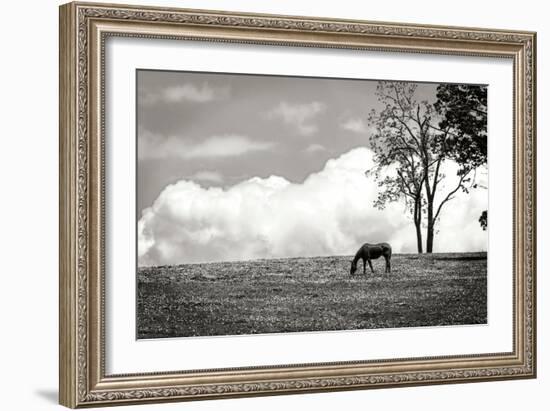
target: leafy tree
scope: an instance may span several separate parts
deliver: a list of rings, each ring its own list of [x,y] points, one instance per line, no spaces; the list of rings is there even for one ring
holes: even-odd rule
[[[369,137],[371,147],[375,154],[375,167],[367,171],[368,175],[373,174],[377,180],[380,191],[374,206],[382,209],[387,203],[404,199],[406,205],[413,218],[416,231],[418,252],[422,253],[422,223],[424,213],[426,221],[426,252],[431,253],[433,249],[436,223],[444,207],[460,189],[466,191],[471,169],[467,167],[461,167],[457,174],[457,183],[448,191],[442,193],[442,182],[446,177],[442,170],[444,161],[454,156],[451,151],[456,146],[448,144],[453,138],[452,133],[454,129],[450,124],[441,126],[441,116],[433,105],[426,101],[417,101],[415,97],[416,85],[411,83],[380,81],[377,87],[377,97],[384,106],[379,112],[372,110],[369,115],[369,124],[375,128],[375,133]]]
[[[488,217],[488,213],[486,209],[485,211],[483,211],[478,220],[481,226],[484,231],[487,229]]]
[[[434,106],[438,113],[442,118],[438,125],[441,130],[448,130],[450,137],[447,143],[447,155],[459,164],[462,169],[466,172],[487,164],[487,87],[480,85],[448,84],[440,84],[437,89],[437,100]],[[479,219],[482,229],[486,231],[488,214],[485,209]]]

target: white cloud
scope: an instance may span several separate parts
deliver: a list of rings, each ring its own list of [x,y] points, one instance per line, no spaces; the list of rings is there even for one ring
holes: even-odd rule
[[[199,143],[193,146],[191,146],[183,153],[182,157],[187,158],[220,157],[230,157],[237,156],[251,152],[269,150],[274,144],[270,142],[254,141],[245,136],[233,135],[223,135],[210,137]]]
[[[275,175],[265,178],[255,177],[225,189],[216,187],[204,188],[193,182],[182,180],[165,188],[151,207],[144,210],[138,225],[139,265],[152,265],[283,257],[353,254],[362,243],[387,241],[391,243],[395,252],[416,252],[414,226],[401,203],[391,203],[383,211],[373,208],[372,204],[377,194],[377,184],[364,175],[364,171],[372,166],[372,152],[366,148],[357,148],[337,158],[328,161],[323,170],[309,175],[303,183],[295,184]],[[477,219],[482,210],[487,209],[487,190],[474,190],[470,195],[460,193],[445,211],[440,223],[440,233],[436,236],[435,251],[469,251],[486,250],[487,236],[480,228]],[[454,176],[451,166],[447,171],[448,176]]]
[[[326,151],[326,149],[323,145],[314,143],[312,144],[310,144],[304,151],[307,153],[314,153],[319,152]]]
[[[268,118],[281,118],[286,125],[290,126],[301,135],[306,136],[312,135],[318,131],[318,126],[313,123],[313,119],[319,114],[323,112],[326,108],[324,104],[316,101],[308,103],[300,104],[295,104],[283,102],[267,113]]]
[[[359,118],[348,118],[340,124],[340,125],[343,129],[357,133],[362,134],[366,133],[368,131],[368,127],[363,119]]]
[[[191,83],[187,83],[176,86],[164,88],[160,92],[154,93],[150,93],[140,96],[139,102],[144,105],[152,105],[160,102],[165,103],[175,103],[185,101],[200,103],[204,103],[212,101],[224,99],[228,97],[230,93],[229,87],[214,87],[205,82],[200,85],[196,85]]]
[[[184,159],[205,158],[236,157],[248,153],[262,151],[270,149],[274,146],[274,143],[266,141],[256,141],[246,136],[232,134],[216,136],[211,136],[201,140],[197,141],[175,136],[164,136],[152,133],[144,129],[138,130],[138,155],[140,159],[149,158],[159,159],[164,158],[180,158]]]
[[[218,172],[206,170],[202,171],[199,171],[188,177],[188,179],[213,183],[219,183],[223,182],[223,176]]]

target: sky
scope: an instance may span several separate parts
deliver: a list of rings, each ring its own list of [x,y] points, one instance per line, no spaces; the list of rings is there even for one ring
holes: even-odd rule
[[[373,166],[373,155],[368,146],[368,137],[372,131],[367,120],[368,111],[382,108],[375,94],[377,81],[139,70],[137,77],[137,131],[138,165],[137,169],[138,265],[155,265],[286,257],[352,254],[364,242],[390,241],[395,252],[415,252],[414,227],[401,202],[392,204],[383,211],[372,208],[377,194],[377,183],[365,176],[364,171]],[[487,208],[487,190],[477,190],[469,195],[464,194],[453,200],[452,215],[443,215],[435,245],[435,251],[486,251],[486,233],[481,230],[477,221],[480,213]],[[416,98],[434,100],[437,84],[418,84]],[[447,163],[448,175],[454,175],[455,164]]]

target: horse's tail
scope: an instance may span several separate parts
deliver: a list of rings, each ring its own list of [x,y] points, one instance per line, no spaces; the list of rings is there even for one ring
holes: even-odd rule
[[[392,248],[390,244],[386,243],[384,243],[384,245],[387,249],[387,254],[388,258],[391,258],[392,254]]]

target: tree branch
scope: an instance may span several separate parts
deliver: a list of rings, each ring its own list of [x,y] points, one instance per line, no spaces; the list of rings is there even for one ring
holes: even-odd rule
[[[442,201],[439,206],[436,212],[434,219],[434,221],[437,220],[443,205],[447,202],[452,199],[452,197],[463,185],[463,183],[466,177],[469,173],[460,176],[459,182],[455,188],[450,192],[447,195]]]

